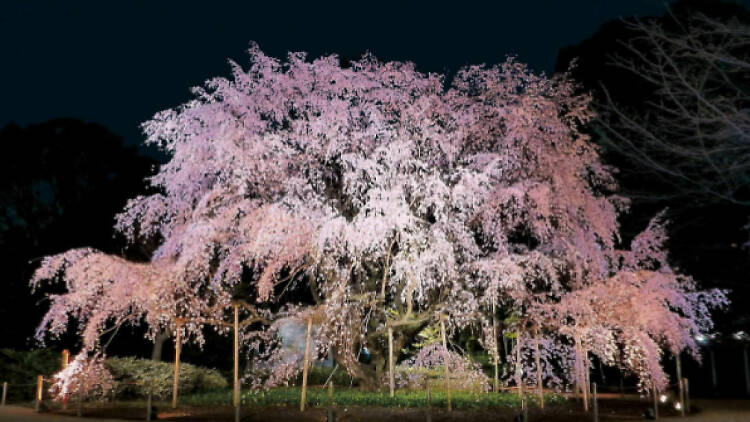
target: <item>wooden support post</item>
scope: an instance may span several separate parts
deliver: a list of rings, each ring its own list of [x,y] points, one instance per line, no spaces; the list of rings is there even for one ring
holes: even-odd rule
[[[173,381],[172,409],[177,408],[178,400],[179,380],[180,368],[181,346],[181,321],[177,319],[176,324],[174,368]]]
[[[449,378],[450,376],[448,364],[447,360],[444,361],[445,384],[447,407],[448,412],[452,411],[452,400],[450,384]],[[447,354],[448,350],[447,345],[447,336],[446,332],[444,319],[441,318],[440,324],[441,330],[442,340],[443,346]]]
[[[69,350],[65,348],[62,352],[61,357],[61,369],[64,369],[63,370],[68,366],[69,362]],[[69,398],[68,394],[65,394],[62,399],[62,408],[63,410],[67,410],[67,406]]]
[[[234,312],[234,348],[233,352],[234,358],[233,389],[233,405],[235,409],[239,408],[240,402],[239,368],[239,304],[233,304]]]
[[[326,414],[326,422],[337,422],[337,417],[336,412],[334,408],[328,408]]]
[[[493,391],[497,392],[499,389],[499,353],[498,336],[497,321],[495,300],[493,298],[492,303],[492,316],[493,328],[494,350],[493,356],[494,372],[493,387]]]
[[[587,381],[586,372],[588,371],[587,356],[584,356],[584,350],[582,346],[580,336],[576,334],[575,339],[576,360],[578,364],[578,369],[582,372],[577,374],[579,389],[582,395],[584,411],[588,412],[588,393],[589,387]]]
[[[77,417],[81,417],[82,416],[83,402],[83,396],[82,392],[78,391],[80,392],[77,394],[77,398],[76,413]]]
[[[587,390],[585,392],[586,408],[591,408],[591,392],[590,388],[591,386],[590,375],[590,371],[588,350],[584,348],[584,355],[583,353],[584,361],[583,359],[585,369],[584,374],[584,379]]]
[[[690,401],[690,396],[688,380],[687,378],[683,378],[683,389],[685,393],[685,411],[686,413],[690,413],[691,406]]]
[[[147,406],[146,413],[146,422],[150,422],[152,418],[152,393],[150,390],[147,395],[147,399],[146,406]]]
[[[393,331],[392,327],[388,327],[388,336],[389,358],[388,356],[389,362],[389,385],[390,397],[394,397],[395,393],[394,365],[393,346]]]
[[[426,422],[431,422],[431,398],[430,387],[429,378],[426,378],[425,381],[426,404],[426,411],[425,418]]]
[[[35,405],[35,410],[36,412],[40,412],[41,408],[41,403],[43,396],[42,397],[43,391],[43,376],[38,374],[36,386]]]
[[[300,407],[300,411],[304,411],[306,403],[307,381],[310,353],[310,349],[312,326],[312,318],[308,316],[306,337],[305,344],[305,351],[303,365],[303,374],[301,394]]]
[[[653,403],[654,417],[655,419],[659,419],[659,395],[658,390],[654,386],[652,390],[653,396]]]
[[[675,356],[676,369],[677,375],[679,396],[678,398],[678,402],[680,405],[680,413],[683,418],[685,415],[685,403],[684,396],[685,398],[683,384],[681,381],[682,379],[682,371],[681,364],[680,353],[676,353]]]
[[[328,390],[328,394],[329,404],[333,405],[334,395],[334,389],[333,380],[330,380],[329,383]]]
[[[718,395],[718,383],[716,366],[715,357],[715,353],[713,347],[709,347],[709,353],[711,369],[712,379],[712,383],[714,395]]]
[[[535,336],[534,342],[535,354],[536,374],[537,392],[541,410],[545,409],[544,408],[543,383],[541,361],[539,346],[538,330],[535,326],[534,332]]]
[[[64,349],[62,352],[61,357],[61,369],[65,369],[68,366],[69,362],[69,356],[70,354],[68,349]]]
[[[748,347],[746,344],[743,348],[743,356],[744,370],[745,380],[746,394],[750,397],[750,361],[748,358]]]
[[[6,405],[7,391],[8,387],[8,383],[7,382],[3,382],[2,391],[2,399],[0,405],[4,406]]]
[[[593,410],[593,421],[595,422],[599,422],[598,401],[597,383],[592,383],[592,390]]]
[[[520,331],[516,330],[516,364],[515,377],[518,390],[519,397],[522,401],[523,398],[522,377],[521,371],[522,369],[520,361],[521,357],[520,348]]]

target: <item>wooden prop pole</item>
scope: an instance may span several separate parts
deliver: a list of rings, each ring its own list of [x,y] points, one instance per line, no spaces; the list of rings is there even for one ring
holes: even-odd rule
[[[494,369],[493,389],[496,393],[499,389],[499,361],[498,332],[497,325],[496,308],[495,301],[493,298],[492,305],[492,312],[494,347],[493,359]]]
[[[234,331],[234,348],[233,352],[234,358],[233,391],[233,406],[238,409],[240,402],[239,368],[239,305],[235,303],[233,306],[234,308],[234,321],[233,325]]]
[[[592,387],[593,409],[593,421],[595,422],[599,422],[598,401],[598,396],[597,385],[596,383],[592,383]]]
[[[450,385],[449,378],[450,374],[449,373],[448,362],[446,359],[444,362],[445,384],[447,405],[447,409],[449,412],[452,411],[452,398]],[[440,324],[442,337],[442,341],[446,354],[448,350],[447,347],[447,338],[444,320],[441,318]]]
[[[176,323],[175,350],[174,370],[173,377],[173,387],[172,404],[172,408],[176,408],[178,403],[179,378],[180,368],[181,346],[181,322],[179,319]]]
[[[310,351],[311,336],[312,326],[312,318],[308,316],[306,337],[305,344],[305,348],[302,385],[300,405],[300,411],[304,411],[306,403],[307,381],[309,363]]]
[[[388,327],[388,334],[389,356],[389,383],[390,397],[394,397],[395,393],[394,365],[393,350],[393,331],[392,327]]]
[[[36,412],[40,412],[41,408],[41,404],[43,391],[43,375],[38,375],[37,380],[36,391],[35,410]]]
[[[541,409],[544,409],[543,383],[541,361],[538,339],[538,331],[535,326],[535,337],[534,341],[535,357],[536,371],[537,393]]]
[[[681,382],[682,378],[682,371],[681,364],[680,353],[675,354],[675,359],[677,375],[679,394],[678,401],[680,405],[680,413],[683,418],[685,415],[685,405],[683,383]]]

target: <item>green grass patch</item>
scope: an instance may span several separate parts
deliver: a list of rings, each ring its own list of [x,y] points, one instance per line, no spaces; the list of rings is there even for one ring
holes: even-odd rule
[[[340,389],[335,391],[331,400],[326,389],[312,388],[308,390],[307,405],[311,407],[350,406],[401,408],[423,408],[427,406],[426,392],[422,391],[398,391],[393,398],[386,392],[368,392],[355,389]],[[520,400],[517,394],[509,393],[475,393],[455,390],[452,394],[452,408],[467,410],[520,407]],[[288,388],[277,388],[264,391],[244,391],[241,396],[242,405],[248,407],[289,406],[298,406],[300,402],[300,387],[290,387]],[[207,392],[185,395],[180,398],[180,404],[197,406],[214,405],[232,405],[232,392],[229,388]],[[437,408],[446,407],[446,396],[444,391],[432,391],[430,405]],[[549,404],[558,404],[566,400],[560,395],[545,395],[545,402]],[[537,397],[529,396],[530,405],[534,405]]]

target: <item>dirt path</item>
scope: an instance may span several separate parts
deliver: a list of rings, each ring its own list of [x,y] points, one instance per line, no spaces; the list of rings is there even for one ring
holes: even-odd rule
[[[709,400],[694,400],[691,405],[696,411],[685,418],[677,417],[670,417],[660,418],[660,420],[674,422],[678,421],[689,422],[750,422],[750,400],[746,399],[742,400],[718,399],[711,399]],[[634,419],[616,419],[623,422],[627,420],[631,421]]]
[[[695,400],[692,405],[697,411],[684,419],[677,417],[664,417],[659,420],[673,422],[750,422],[750,400]],[[16,406],[0,407],[0,422],[127,422],[122,419],[113,419],[104,417],[94,418],[89,417],[79,418],[47,413],[35,413],[32,408]],[[367,408],[360,412],[348,412],[339,408],[339,421],[364,421],[369,422],[395,420],[402,422],[421,422],[425,419],[421,411],[398,409]],[[285,422],[292,421],[303,421],[307,422],[325,420],[325,409],[311,409],[303,415],[296,410],[279,408],[271,411],[250,411],[242,416],[245,421]],[[485,411],[457,411],[450,415],[444,412],[434,412],[432,422],[480,421],[489,420],[508,421],[512,419],[511,413],[501,414]],[[550,413],[530,417],[531,422],[566,422],[590,420],[590,414],[583,419],[578,415],[561,412],[556,414]],[[192,417],[165,412],[159,416],[172,421],[195,421],[232,420],[229,414],[216,418],[205,415],[191,415]],[[601,422],[622,422],[642,419],[635,416],[628,418],[616,418],[610,415],[602,414]],[[130,422],[139,415],[130,415]],[[104,413],[99,416],[110,416]]]
[[[27,421],[38,422],[78,422],[82,421],[89,422],[123,422],[122,420],[112,419],[103,419],[81,418],[57,415],[46,413],[37,413],[32,409],[27,407],[13,406],[6,406],[0,407],[0,422],[23,422]]]
[[[700,410],[685,420],[692,422],[750,422],[750,400],[720,400],[695,400],[691,405]],[[680,418],[665,418],[664,420],[674,421],[682,419]]]

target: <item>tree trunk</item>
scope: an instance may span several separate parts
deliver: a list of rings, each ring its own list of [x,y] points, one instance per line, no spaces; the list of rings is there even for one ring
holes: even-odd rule
[[[154,339],[154,342],[152,350],[151,359],[155,361],[162,361],[163,346],[166,341],[171,338],[171,333],[169,329],[166,329],[159,332]]]

